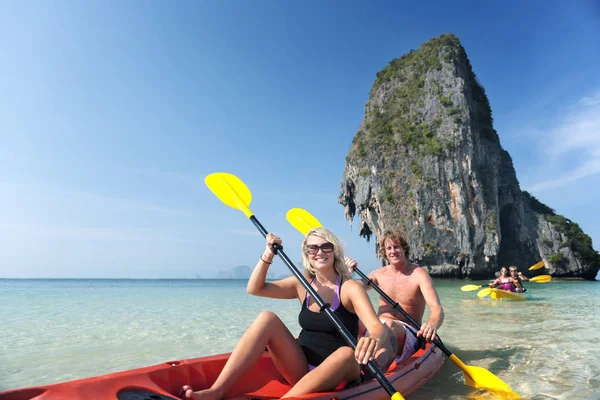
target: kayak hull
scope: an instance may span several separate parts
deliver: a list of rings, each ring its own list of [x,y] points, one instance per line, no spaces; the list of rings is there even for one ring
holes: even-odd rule
[[[9,400],[90,399],[101,400],[105,399],[118,400],[150,399],[163,400],[179,399],[180,391],[183,385],[190,385],[196,390],[207,388],[214,382],[230,354],[219,355],[168,362],[146,367],[100,376],[61,383],[0,392],[0,400]],[[410,358],[399,364],[394,362],[385,374],[390,383],[403,395],[409,394],[428,381],[437,373],[442,366],[445,358],[441,350],[428,343],[426,349],[421,349]],[[265,352],[257,365],[244,375],[230,391],[226,398],[238,400],[263,399],[278,399],[290,389],[290,387],[275,366],[267,351]],[[374,378],[357,386],[325,393],[316,393],[299,397],[299,399],[384,399],[389,397]]]
[[[520,301],[527,300],[529,297],[528,292],[523,293],[519,293],[492,288],[490,293],[490,297],[495,300],[515,300]]]

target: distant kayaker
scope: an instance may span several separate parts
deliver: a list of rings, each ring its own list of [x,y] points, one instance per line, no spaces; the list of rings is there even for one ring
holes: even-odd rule
[[[302,243],[302,259],[305,276],[318,295],[326,302],[348,331],[356,338],[358,333],[359,318],[371,333],[370,337],[360,337],[355,351],[349,347],[326,313],[320,312],[320,307],[295,276],[272,282],[266,282],[267,272],[275,256],[274,245],[283,243],[280,238],[270,233],[266,236],[266,247],[248,281],[247,290],[251,295],[282,299],[298,299],[301,304],[299,322],[302,329],[297,340],[277,315],[268,311],[262,311],[239,341],[215,382],[209,389],[193,392],[193,387],[186,385],[181,389],[185,398],[202,399],[219,399],[225,396],[238,380],[258,362],[266,346],[277,367],[292,388],[283,398],[295,397],[315,392],[335,390],[340,384],[352,383],[361,377],[361,366],[374,358],[382,343],[394,335],[386,326],[381,324],[364,288],[353,280],[344,264],[344,252],[340,242],[328,229],[316,228],[309,231]]]
[[[516,291],[519,292],[525,292],[526,290],[521,283],[521,281],[529,281],[529,278],[527,277],[519,271],[517,271],[517,267],[513,265],[512,264],[509,268],[509,273],[511,278],[515,279],[517,282],[517,287]]]
[[[421,346],[421,340],[431,342],[435,337],[444,319],[444,312],[430,276],[424,269],[417,265],[408,262],[409,248],[408,243],[402,231],[398,229],[384,231],[379,241],[379,252],[381,257],[387,261],[388,265],[372,271],[368,276],[371,281],[382,289],[391,299],[397,303],[421,325],[426,305],[431,309],[429,320],[422,324],[420,331],[413,328],[403,315],[382,299],[379,300],[378,315],[381,321],[393,330],[397,340],[394,352],[385,345],[377,355],[377,360],[382,366],[389,365],[392,361],[401,362],[413,355]],[[346,257],[346,265],[352,274],[358,263],[354,259]],[[369,291],[372,287],[364,282],[360,282]],[[361,331],[359,336],[365,332]]]
[[[500,270],[500,277],[495,280],[488,285],[492,288],[497,288],[501,290],[509,291],[513,292],[517,292],[517,288],[521,286],[520,285],[517,279],[513,278],[508,275],[508,269],[503,266]]]

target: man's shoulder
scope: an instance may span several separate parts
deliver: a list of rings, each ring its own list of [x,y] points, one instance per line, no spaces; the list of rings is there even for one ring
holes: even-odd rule
[[[427,274],[428,276],[428,271],[424,268],[417,264],[411,263],[410,262],[409,267],[410,271],[417,274]]]
[[[420,266],[421,265],[414,264],[410,264],[411,272],[412,270],[411,275],[415,277],[417,279],[425,279],[430,280],[431,278],[427,269]]]

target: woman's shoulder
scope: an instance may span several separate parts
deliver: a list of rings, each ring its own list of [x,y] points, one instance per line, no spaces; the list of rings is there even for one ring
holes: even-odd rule
[[[342,286],[349,285],[351,286],[355,284],[358,284],[355,280],[351,278],[346,278],[348,279],[343,279],[340,285]]]
[[[356,281],[352,279],[347,279],[342,282],[340,286],[341,290],[343,287],[343,293],[345,293],[351,295],[355,294],[358,291],[365,291],[363,287]]]

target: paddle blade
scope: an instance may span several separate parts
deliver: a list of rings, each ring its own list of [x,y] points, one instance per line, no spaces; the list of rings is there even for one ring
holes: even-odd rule
[[[307,211],[303,209],[299,208],[293,208],[288,211],[286,215],[287,221],[305,236],[311,229],[318,227],[322,227],[322,224],[311,214]]]
[[[490,294],[491,290],[491,288],[485,288],[481,290],[477,293],[477,296],[481,298],[485,297]]]
[[[465,292],[469,291],[473,291],[478,289],[482,287],[481,285],[468,284],[461,287],[461,291]]]
[[[481,367],[473,366],[468,366],[461,361],[456,355],[452,354],[448,358],[459,367],[464,373],[466,383],[472,387],[490,390],[502,395],[507,398],[520,398],[520,396],[511,389],[506,383],[489,371]]]
[[[539,283],[546,283],[551,281],[552,277],[549,275],[541,275],[528,279],[531,281]]]
[[[539,262],[530,267],[529,270],[537,270],[542,268],[546,265],[545,264],[543,260]]]
[[[252,199],[252,195],[250,191],[244,183],[239,178],[232,174],[221,172],[208,175],[205,179],[205,183],[209,188],[222,202],[231,207],[243,211],[245,215],[249,218],[253,215],[249,208]]]
[[[518,399],[521,397],[509,387],[505,382],[489,371],[481,367],[473,366],[466,366],[467,370],[464,374],[465,380],[468,385],[476,388],[485,389],[496,393],[502,397],[510,399]]]

